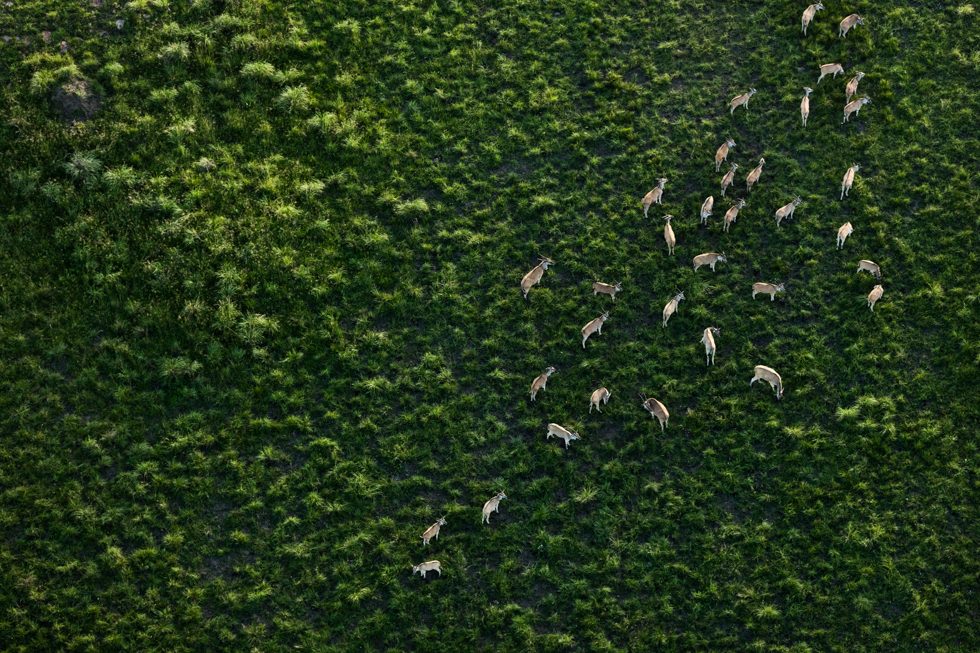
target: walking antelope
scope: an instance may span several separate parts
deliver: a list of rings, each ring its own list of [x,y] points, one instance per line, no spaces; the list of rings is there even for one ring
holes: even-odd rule
[[[875,303],[882,297],[884,291],[882,285],[878,284],[872,289],[867,298],[867,302],[870,309],[873,313]]]
[[[663,219],[666,221],[664,229],[664,236],[667,246],[669,255],[673,255],[676,242],[676,238],[670,222],[673,217],[672,215],[665,215]]]
[[[608,319],[609,314],[608,311],[590,321],[581,329],[582,337],[582,345],[585,350],[586,342],[592,334],[597,333],[601,336],[601,329],[604,322]]]
[[[706,327],[703,332],[703,336],[700,342],[705,345],[706,365],[710,365],[714,363],[714,359],[716,351],[716,344],[714,338],[715,335],[720,333],[720,329],[713,327]]]
[[[857,270],[857,272],[865,271],[870,273],[877,279],[881,278],[880,266],[872,261],[868,260],[859,260]]]
[[[551,375],[556,372],[556,368],[550,365],[544,372],[536,377],[531,384],[530,393],[530,401],[536,401],[536,395],[538,392],[546,389],[546,385]]]
[[[839,74],[843,74],[844,70],[843,65],[836,63],[827,63],[819,66],[820,74],[817,84],[827,75],[833,75],[833,79]]]
[[[744,106],[747,112],[748,103],[751,97],[757,92],[755,88],[750,88],[748,92],[739,95],[733,98],[730,102],[730,114],[733,114],[735,109],[740,106]]]
[[[616,293],[622,290],[621,282],[614,284],[609,284],[597,281],[592,284],[592,286],[595,296],[600,293],[610,295],[615,302]]]
[[[589,412],[591,413],[594,407],[600,414],[601,412],[600,404],[607,404],[612,393],[605,387],[600,387],[591,394]]]
[[[570,441],[578,440],[581,439],[580,435],[576,432],[560,425],[556,423],[548,423],[547,438],[556,437],[563,440],[566,449],[568,449]]]
[[[643,408],[649,412],[652,418],[656,418],[659,422],[663,433],[668,424],[669,418],[669,412],[665,406],[658,400],[654,398],[647,398],[641,392],[640,396]]]
[[[501,500],[507,498],[504,492],[501,491],[486,502],[482,509],[482,519],[481,523],[489,523],[491,513],[499,512],[499,505]]]
[[[707,224],[709,218],[712,214],[714,199],[713,195],[709,195],[705,200],[701,207],[700,212],[700,220],[701,224]]]
[[[774,301],[775,294],[785,291],[784,283],[775,284],[764,282],[755,282],[752,286],[752,297],[754,300],[757,294],[769,294],[771,301]]]
[[[723,231],[727,233],[729,230],[731,224],[735,222],[740,209],[744,207],[746,203],[744,199],[740,199],[737,203],[732,205],[726,212],[724,218]]]
[[[759,380],[763,380],[769,383],[775,392],[777,399],[781,399],[783,395],[783,387],[780,375],[770,367],[762,365],[756,365],[754,369],[754,376],[750,382],[750,386]]]
[[[673,314],[677,312],[680,301],[685,300],[684,292],[678,292],[665,306],[663,310],[663,321],[662,326],[666,327],[668,321]]]
[[[552,260],[542,256],[539,259],[539,263],[533,268],[523,277],[520,285],[525,299],[526,299],[531,288],[540,282],[544,273],[550,266],[554,264]]]
[[[647,217],[649,207],[653,204],[662,204],[662,196],[665,184],[668,180],[665,178],[660,178],[656,187],[650,190],[642,199],[642,204],[644,211],[644,217]]]
[[[847,32],[857,25],[863,25],[865,19],[857,14],[856,13],[848,16],[841,20],[839,27],[839,38],[846,37]]]
[[[854,230],[852,225],[850,222],[846,222],[838,229],[837,234],[837,249],[842,249],[847,238]]]
[[[802,17],[802,30],[805,36],[808,27],[813,20],[817,11],[826,9],[823,4],[818,2],[810,5],[804,10]]]
[[[728,137],[725,142],[720,145],[716,152],[715,156],[716,172],[720,170],[720,166],[723,161],[727,161],[727,157],[730,149],[735,147],[736,145],[735,141]]]
[[[843,178],[841,190],[841,200],[846,196],[848,196],[855,179],[856,172],[860,170],[860,164],[853,164],[846,172]]]
[[[778,227],[783,219],[789,219],[793,217],[796,207],[802,203],[801,197],[797,197],[786,205],[776,210],[775,215],[777,226]]]
[[[846,97],[845,103],[849,103],[854,95],[856,94],[859,83],[866,74],[862,72],[857,72],[855,77],[848,81],[845,91]]]
[[[800,108],[803,126],[805,129],[810,113],[810,96],[813,90],[811,87],[804,87],[804,95],[801,102]]]
[[[708,265],[712,271],[715,271],[715,267],[718,262],[727,262],[727,259],[724,253],[716,253],[710,252],[700,254],[694,257],[693,260],[694,271],[697,271],[702,265]]]
[[[852,113],[859,116],[860,109],[865,105],[871,103],[871,99],[866,96],[852,101],[846,104],[843,111],[843,119],[841,124],[847,123]]]
[[[724,175],[721,181],[721,195],[724,196],[728,187],[732,185],[734,181],[735,172],[739,167],[737,163],[731,163],[729,172]]]
[[[746,182],[747,184],[747,192],[750,192],[752,188],[758,181],[761,176],[765,160],[764,158],[760,158],[759,163],[747,176]]]
[[[428,545],[431,539],[438,539],[441,528],[441,526],[446,525],[445,516],[440,518],[422,533],[421,537],[424,545]]]
[[[430,571],[436,571],[440,577],[441,575],[441,563],[437,560],[430,561],[426,561],[412,567],[413,571],[413,577],[416,572],[425,579],[427,574]]]

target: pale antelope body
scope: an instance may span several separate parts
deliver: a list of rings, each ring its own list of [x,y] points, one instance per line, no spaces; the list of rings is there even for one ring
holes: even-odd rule
[[[806,127],[808,118],[810,114],[810,96],[812,92],[812,88],[808,87],[804,87],[804,95],[801,101],[800,109],[801,113],[803,127]]]
[[[729,230],[731,224],[735,222],[741,208],[745,207],[745,200],[741,199],[737,203],[732,205],[725,213],[723,223],[723,231],[727,233]],[[711,269],[714,269],[713,264]]]
[[[531,288],[541,282],[544,272],[555,262],[545,257],[541,257],[540,262],[523,277],[520,285],[525,299],[526,299]]]
[[[700,220],[701,224],[707,224],[709,218],[712,214],[714,199],[713,195],[709,195],[705,200],[701,207],[700,212]]]
[[[877,279],[881,278],[880,266],[872,261],[868,260],[859,260],[857,270],[857,272],[865,271],[870,273]]]
[[[583,350],[585,348],[588,338],[595,333],[601,334],[601,330],[603,323],[608,319],[609,313],[605,311],[603,314],[590,321],[581,329]]]
[[[715,271],[715,267],[718,262],[727,262],[727,259],[724,253],[716,253],[710,252],[697,255],[693,259],[694,271],[697,271],[701,266],[708,265],[712,271]]]
[[[568,449],[570,441],[572,441],[581,439],[580,435],[576,432],[572,430],[555,423],[548,423],[547,438],[556,437],[563,440],[566,449]]]
[[[438,539],[441,528],[441,526],[446,525],[445,516],[439,518],[439,519],[423,532],[421,537],[423,541],[423,545],[428,545],[431,539]]]
[[[647,217],[649,207],[654,204],[662,205],[662,197],[665,184],[668,180],[665,178],[660,178],[656,187],[651,190],[643,197],[642,202],[645,217]]]
[[[846,196],[848,196],[855,179],[856,172],[860,170],[860,164],[853,164],[846,172],[843,178],[841,190],[841,200]]]
[[[426,575],[429,571],[436,571],[440,577],[441,575],[441,563],[437,560],[430,561],[426,561],[412,567],[413,571],[413,577],[416,572],[425,579]]]
[[[673,314],[677,312],[679,303],[685,298],[683,292],[680,292],[672,298],[665,306],[663,310],[663,321],[662,326],[666,327],[668,321]]]
[[[792,218],[795,212],[796,207],[800,205],[802,201],[800,197],[796,197],[793,201],[775,211],[775,216],[778,227],[782,220]]]
[[[824,5],[821,3],[816,3],[808,6],[804,11],[802,17],[802,30],[805,36],[808,27],[813,20],[817,11],[825,9]]]
[[[844,70],[843,65],[836,63],[827,63],[819,66],[820,74],[817,84],[827,75],[832,75],[834,79],[839,74],[843,74]]]
[[[734,114],[734,110],[740,106],[744,106],[747,110],[749,99],[757,92],[755,88],[750,88],[748,92],[739,95],[733,98],[730,102],[730,114]]]
[[[591,413],[594,407],[600,414],[601,412],[600,404],[607,404],[612,393],[605,387],[600,387],[591,394],[589,412]]]
[[[659,422],[663,433],[668,424],[669,418],[669,412],[665,406],[658,400],[654,398],[647,398],[641,394],[642,405],[650,414],[652,418],[656,418]]]
[[[731,163],[729,172],[724,175],[721,181],[721,195],[725,197],[726,189],[734,183],[735,172],[739,167],[737,163]]]
[[[854,230],[852,225],[850,222],[846,222],[838,229],[837,234],[837,249],[842,249],[847,238]]]
[[[862,72],[857,72],[854,78],[848,81],[845,91],[846,98],[845,102],[849,103],[854,95],[856,94],[859,83],[866,74]]]
[[[774,301],[775,294],[786,291],[783,283],[775,284],[764,282],[756,282],[752,284],[752,297],[754,300],[757,294],[769,294],[771,301]]]
[[[671,215],[667,215],[663,217],[666,222],[664,229],[664,237],[668,250],[668,255],[673,255],[676,243],[676,238],[670,223],[673,216]]]
[[[491,513],[499,512],[499,505],[501,500],[508,497],[503,492],[499,492],[485,503],[482,510],[482,519],[481,523],[489,523]]]
[[[545,390],[547,382],[550,377],[557,369],[550,365],[545,371],[534,379],[531,385],[530,392],[530,401],[536,401],[536,394],[540,391]]]
[[[702,338],[700,342],[705,345],[706,365],[710,365],[714,363],[714,359],[716,351],[716,345],[713,334],[720,334],[720,329],[713,327],[709,327],[704,329]]]
[[[868,97],[862,97],[846,104],[843,111],[843,117],[842,124],[847,123],[851,114],[858,115],[861,108],[865,105],[871,103],[871,99]]]
[[[723,161],[727,161],[727,157],[730,149],[736,146],[735,141],[729,138],[720,145],[716,152],[715,156],[716,172],[720,170],[720,166]]]
[[[777,372],[768,366],[760,365],[756,365],[754,369],[754,376],[750,382],[750,386],[759,380],[763,380],[769,383],[776,394],[776,398],[781,399],[783,395],[783,387],[781,377]]]
[[[764,158],[760,158],[759,163],[747,176],[746,182],[747,186],[747,192],[750,192],[752,188],[758,181],[761,176],[765,160]]]
[[[614,284],[609,284],[598,281],[594,282],[592,287],[594,292],[594,296],[600,293],[610,295],[615,302],[616,293],[622,290],[621,282]]]
[[[864,24],[864,18],[855,13],[848,16],[841,20],[839,27],[839,38],[847,37],[845,36],[854,26]]]
[[[867,297],[867,302],[870,309],[873,313],[875,303],[882,297],[884,291],[882,285],[879,284],[874,286],[874,287]]]

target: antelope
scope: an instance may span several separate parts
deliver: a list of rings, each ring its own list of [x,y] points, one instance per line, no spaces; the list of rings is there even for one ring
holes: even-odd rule
[[[481,523],[489,523],[491,513],[499,512],[499,505],[501,500],[507,498],[504,492],[501,491],[486,502],[482,509],[482,518]]]
[[[775,294],[786,291],[784,283],[775,284],[764,282],[755,282],[752,286],[752,297],[754,300],[757,294],[769,294],[771,301],[774,301]]]
[[[720,145],[716,152],[715,156],[716,172],[720,170],[720,166],[723,161],[727,161],[727,157],[730,149],[735,147],[736,145],[735,141],[728,137],[725,142]]]
[[[853,233],[853,227],[850,222],[846,222],[838,229],[837,234],[837,249],[842,249],[845,241],[850,234]]]
[[[604,322],[608,319],[609,314],[608,311],[590,321],[581,329],[582,337],[582,345],[585,350],[586,342],[592,334],[597,333],[601,336],[601,329]]]
[[[428,545],[431,539],[438,539],[441,528],[441,526],[446,525],[445,516],[440,518],[422,533],[421,537],[424,545]]]
[[[663,310],[663,321],[662,326],[665,328],[670,317],[677,312],[679,304],[685,297],[683,292],[679,292],[666,304]]]
[[[665,178],[659,178],[657,186],[651,190],[643,197],[642,202],[645,217],[646,219],[649,207],[653,204],[662,204],[662,196],[665,184],[668,180]]]
[[[848,81],[845,91],[846,97],[845,103],[849,103],[854,95],[856,94],[859,83],[866,74],[862,72],[857,72],[855,77]]]
[[[786,205],[776,210],[775,215],[777,226],[778,227],[783,219],[789,219],[793,217],[796,207],[802,203],[802,199],[798,196],[796,198]]]
[[[849,192],[854,182],[856,172],[860,170],[860,164],[853,164],[846,172],[843,178],[840,198],[842,201],[844,197],[849,195]]]
[[[703,332],[703,336],[700,342],[705,345],[706,362],[706,366],[713,364],[716,351],[716,345],[713,334],[720,334],[720,329],[713,327],[706,327]]]
[[[568,449],[570,441],[581,439],[580,435],[574,431],[566,428],[556,423],[549,423],[548,425],[547,438],[556,437],[563,440],[566,449]]]
[[[665,215],[663,219],[666,221],[664,232],[664,236],[667,246],[669,255],[673,255],[676,242],[676,238],[672,228],[670,222],[673,217],[672,215]]]
[[[761,176],[765,160],[764,158],[760,158],[759,163],[747,176],[746,182],[747,186],[747,192],[750,192],[752,188],[758,181]]]
[[[605,387],[600,387],[591,394],[589,412],[591,413],[594,407],[600,414],[601,412],[600,404],[607,404],[612,393]]]
[[[848,16],[841,20],[839,27],[839,38],[845,37],[848,31],[857,25],[863,25],[865,19],[857,14],[856,13]]]
[[[731,163],[729,172],[724,175],[721,181],[721,195],[724,196],[726,191],[728,187],[732,185],[734,181],[735,172],[739,167],[737,163]]]
[[[860,260],[858,263],[857,272],[865,271],[870,273],[877,279],[881,278],[880,266],[872,261],[868,260]]]
[[[724,217],[723,231],[727,233],[731,224],[735,222],[740,209],[745,206],[745,199],[740,199],[737,203],[732,205],[727,211]]]
[[[878,284],[872,289],[867,298],[867,302],[870,309],[873,313],[875,303],[882,297],[884,291],[882,285]]]
[[[541,281],[543,274],[550,266],[554,264],[552,260],[542,256],[539,259],[539,263],[524,276],[521,281],[521,289],[523,293],[524,299],[527,299],[530,289]]]
[[[536,394],[540,391],[545,390],[547,382],[552,374],[556,372],[556,368],[550,365],[545,371],[536,377],[531,384],[530,393],[530,401],[536,401]]]
[[[723,253],[716,253],[710,252],[697,255],[693,259],[694,272],[704,265],[709,265],[712,271],[715,271],[715,265],[719,262],[727,262],[727,259]]]
[[[781,399],[783,395],[783,387],[781,377],[777,372],[768,366],[760,365],[756,365],[754,369],[754,376],[750,382],[750,386],[759,380],[763,380],[769,383],[775,392],[777,399]]]
[[[733,115],[735,109],[740,106],[744,106],[747,112],[748,103],[751,97],[757,92],[755,88],[750,88],[748,92],[739,95],[733,98],[730,102],[731,114]]]
[[[803,126],[805,129],[810,112],[810,101],[809,97],[814,89],[808,87],[804,87],[804,95],[801,102],[800,108]]]
[[[844,70],[842,65],[837,63],[827,63],[819,66],[820,74],[817,84],[826,76],[832,74],[834,79],[839,74],[843,74]]]
[[[823,4],[818,2],[810,5],[804,10],[802,17],[802,30],[805,36],[808,27],[814,18],[817,11],[826,9]]]
[[[852,113],[858,115],[861,108],[865,105],[871,103],[871,99],[866,96],[850,102],[845,105],[843,112],[843,119],[841,124],[848,122],[849,118]]]
[[[668,424],[669,416],[669,412],[665,406],[658,400],[654,398],[647,398],[641,392],[640,396],[643,408],[649,412],[652,418],[656,418],[659,422],[663,433]]]
[[[615,302],[616,293],[622,290],[621,282],[614,284],[615,285],[596,281],[592,286],[595,296],[600,293],[610,295]]]
[[[714,198],[713,195],[709,195],[705,200],[701,207],[700,212],[700,220],[701,224],[707,224],[708,220],[708,217],[712,215],[712,210],[714,202]]]
[[[416,572],[425,579],[426,575],[429,571],[436,571],[440,577],[441,575],[441,563],[437,560],[430,561],[426,561],[412,567],[413,571],[413,577]]]

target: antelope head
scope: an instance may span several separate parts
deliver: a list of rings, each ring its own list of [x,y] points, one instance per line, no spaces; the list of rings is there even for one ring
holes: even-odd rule
[[[765,161],[764,157],[760,157],[759,162],[759,167],[761,167],[765,165]]]
[[[737,170],[739,166],[738,164],[733,162],[733,163],[729,164],[731,165],[731,170],[733,171]]]
[[[714,327],[709,327],[710,331],[715,335],[719,335],[720,333],[720,328]]]
[[[816,11],[823,10],[825,9],[825,6],[821,3],[817,2],[815,8]]]
[[[809,97],[812,93],[813,89],[809,87],[804,87],[803,90],[804,90],[805,96]]]
[[[799,206],[802,202],[802,199],[798,196],[793,200],[792,204],[795,206]]]
[[[600,317],[601,321],[603,321],[603,322],[607,320],[609,316],[609,312],[607,311],[605,311]]]
[[[550,266],[554,264],[554,261],[547,257],[539,256],[539,265],[543,268],[541,269],[547,270]]]
[[[669,224],[673,216],[668,214],[668,215],[663,216],[663,219]]]
[[[437,522],[440,526],[448,524],[447,523],[444,515],[437,520]]]
[[[865,73],[863,72],[857,72],[856,74],[856,78],[859,82],[861,80],[865,77]]]
[[[860,99],[861,105],[865,105],[871,103],[871,98],[866,96]]]
[[[854,164],[853,163],[852,168],[855,172],[860,170],[860,165],[858,164]]]
[[[743,208],[746,204],[746,202],[744,199],[740,199],[736,205],[738,209],[739,209]]]
[[[686,298],[685,297],[683,291],[679,291],[674,297],[674,301],[678,302],[682,300]]]
[[[727,262],[727,258],[724,252],[723,252],[718,255],[717,260],[720,262]]]
[[[546,369],[546,373],[550,375],[556,372],[556,368],[554,366],[550,366]]]
[[[504,492],[502,491],[496,495],[497,500],[498,499],[504,499],[508,498]]]
[[[779,283],[776,287],[776,291],[780,292],[784,292],[785,290],[785,284],[783,283]]]
[[[622,282],[617,282],[614,287],[616,288],[614,289],[618,292],[622,291]]]
[[[750,88],[748,94],[750,97],[757,93],[756,89],[751,87]]]
[[[667,178],[659,178],[658,181],[658,188],[663,189],[665,185],[668,180]]]
[[[730,138],[729,137],[726,141],[727,146],[730,148],[734,148],[736,145],[735,141]]]
[[[860,16],[858,16],[856,20],[856,24],[861,25],[863,25],[865,21],[865,18]]]

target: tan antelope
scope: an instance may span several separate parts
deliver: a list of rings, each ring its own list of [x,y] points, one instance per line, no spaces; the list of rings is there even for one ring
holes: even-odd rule
[[[430,561],[426,561],[412,567],[413,577],[416,572],[425,579],[427,574],[430,571],[436,571],[440,577],[441,575],[441,563],[437,560]]]
[[[706,362],[706,366],[713,364],[716,351],[716,344],[713,336],[720,333],[720,329],[713,327],[709,327],[704,329],[702,338],[700,342],[705,345]]]
[[[858,115],[861,108],[865,105],[871,103],[871,99],[866,96],[850,102],[845,105],[843,112],[843,119],[841,124],[847,123],[851,114]]]
[[[777,293],[786,291],[784,283],[775,284],[764,282],[756,282],[752,284],[752,298],[755,299],[758,294],[769,294],[771,301],[774,301],[774,298]]]
[[[568,449],[570,441],[578,440],[581,439],[580,435],[576,432],[572,430],[555,423],[548,423],[547,438],[556,437],[563,440],[566,449]]]
[[[591,413],[594,407],[600,414],[601,412],[600,404],[607,405],[611,395],[611,393],[606,387],[600,387],[591,394],[589,412]]]
[[[833,79],[839,74],[843,74],[844,70],[843,65],[836,63],[827,63],[819,66],[820,74],[817,84],[827,75],[833,75]]]
[[[804,11],[802,17],[802,30],[805,36],[806,35],[807,29],[813,20],[817,11],[825,9],[824,5],[820,2],[809,5]]]
[[[882,297],[884,291],[882,285],[878,284],[872,289],[867,298],[867,302],[870,309],[873,313],[874,306],[878,300]]]
[[[723,161],[727,161],[727,157],[730,149],[735,147],[736,145],[735,141],[728,137],[725,142],[720,145],[716,152],[715,156],[716,172],[720,170],[720,166]]]
[[[644,211],[644,217],[647,217],[649,207],[654,204],[662,205],[662,197],[665,184],[668,181],[667,178],[660,178],[656,187],[650,190],[642,199],[642,204]]]
[[[616,293],[622,291],[621,282],[614,284],[609,284],[597,281],[592,284],[592,286],[595,296],[601,293],[603,294],[610,295],[615,302]]]
[[[730,225],[736,221],[740,209],[744,207],[746,203],[744,199],[740,199],[737,203],[732,205],[725,213],[723,221],[723,231],[727,233],[729,231]]]
[[[501,500],[507,498],[504,492],[501,491],[486,502],[482,509],[482,519],[481,523],[490,523],[490,515],[495,512],[499,512],[499,505]]]
[[[741,106],[745,107],[747,112],[748,103],[751,97],[757,92],[755,88],[750,88],[748,92],[739,95],[733,98],[730,102],[730,114],[733,114],[735,109]]]
[[[777,226],[778,227],[783,219],[789,219],[793,217],[796,208],[802,203],[802,199],[798,196],[789,203],[776,210],[775,215]]]
[[[880,266],[872,261],[863,259],[858,262],[857,272],[865,271],[870,273],[877,279],[881,278]]]
[[[708,224],[708,218],[712,215],[712,211],[714,202],[714,197],[710,194],[702,204],[700,211],[700,220],[701,224]]]
[[[848,16],[841,20],[839,27],[839,38],[846,37],[847,32],[857,25],[863,25],[865,19],[857,14],[856,13]]]
[[[849,192],[853,185],[855,178],[856,172],[860,170],[860,164],[853,164],[846,172],[843,178],[840,198],[842,201],[844,197],[849,195]]]
[[[421,537],[424,545],[428,545],[431,539],[438,539],[441,528],[441,526],[446,525],[445,516],[440,518],[422,533]]]
[[[739,167],[737,163],[731,163],[729,172],[724,175],[721,181],[721,194],[724,198],[727,188],[733,184],[736,171]]]
[[[582,337],[582,343],[583,349],[585,349],[586,343],[590,336],[597,332],[601,336],[601,329],[604,322],[608,319],[609,314],[608,311],[590,321],[581,329]]]
[[[857,72],[854,78],[848,81],[845,91],[846,98],[845,102],[849,103],[854,95],[856,94],[859,83],[866,74],[862,72]]]
[[[837,234],[837,249],[842,249],[847,238],[854,230],[852,225],[850,222],[846,222],[838,229]]]
[[[776,371],[769,367],[764,365],[756,365],[754,369],[754,376],[750,382],[750,386],[759,380],[763,380],[769,383],[776,394],[776,399],[781,399],[783,395],[783,386],[781,377]]]
[[[670,222],[673,217],[672,215],[665,215],[663,219],[665,220],[664,234],[664,238],[667,245],[669,255],[673,255],[676,243],[676,238]]]
[[[663,321],[662,326],[666,327],[669,319],[673,314],[677,312],[680,301],[685,299],[684,292],[679,292],[666,304],[663,310]]]
[[[668,424],[669,418],[669,412],[662,402],[654,398],[647,398],[641,392],[640,396],[642,403],[642,407],[648,411],[652,418],[656,418],[659,422],[663,433]]]
[[[759,163],[747,176],[746,182],[747,186],[747,192],[750,192],[753,186],[757,183],[761,176],[765,160],[764,158],[760,158]]]
[[[541,281],[543,274],[550,266],[554,264],[552,260],[542,256],[539,259],[539,263],[533,268],[523,277],[520,285],[525,299],[527,299],[530,289]]]
[[[810,96],[812,93],[812,88],[808,87],[804,87],[804,95],[801,101],[800,109],[801,113],[803,127],[806,127],[808,118],[810,114]]]
[[[536,395],[538,392],[546,389],[546,385],[551,375],[556,372],[556,367],[550,366],[533,380],[530,390],[530,401],[536,401]]]
[[[710,252],[700,254],[694,257],[693,262],[694,271],[697,271],[701,266],[708,265],[712,271],[715,271],[715,267],[718,262],[727,262],[727,259],[724,253],[716,253]]]

